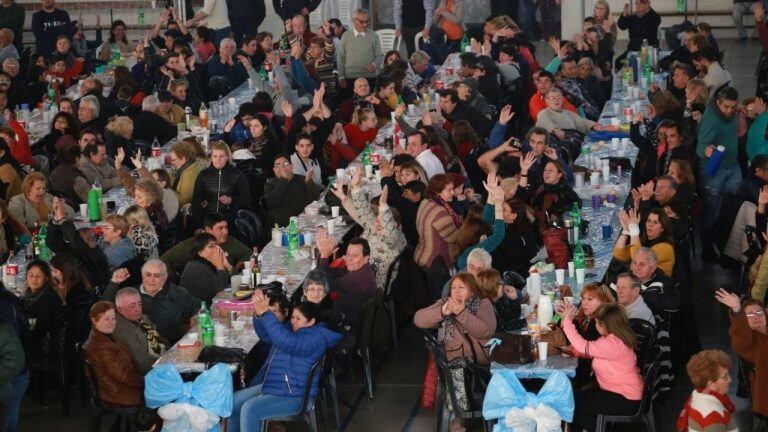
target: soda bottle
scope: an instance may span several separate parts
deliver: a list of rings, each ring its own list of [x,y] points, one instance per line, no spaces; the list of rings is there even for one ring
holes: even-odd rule
[[[49,261],[51,258],[51,252],[48,246],[46,241],[47,237],[47,225],[42,225],[36,237],[37,243],[36,249],[37,251],[37,258],[44,261]]]
[[[255,288],[259,280],[259,276],[261,272],[258,256],[258,251],[257,247],[253,247],[253,253],[250,259],[251,267],[252,283]]]
[[[201,341],[203,346],[205,347],[213,344],[214,336],[214,329],[212,319],[210,313],[207,308],[205,302],[201,302],[201,307],[197,315],[197,323],[199,332],[201,336]]]
[[[370,165],[371,165],[371,155],[370,142],[366,140],[365,146],[361,154],[361,157],[362,161],[365,166]]]
[[[465,33],[460,42],[460,52],[462,53],[467,52],[471,49],[471,45],[466,33]]]
[[[289,253],[293,255],[298,251],[299,247],[299,232],[297,224],[297,217],[291,217],[289,225],[287,229],[288,243]]]
[[[100,207],[101,189],[99,184],[98,186],[98,178],[94,183],[88,193],[87,207],[89,220],[92,222],[98,222],[100,219]]]
[[[585,269],[585,255],[583,247],[580,239],[576,239],[576,245],[573,251],[573,260],[575,269]]]
[[[161,156],[161,147],[159,142],[157,138],[155,136],[151,149],[151,157],[156,158],[162,157]]]
[[[686,10],[687,9],[686,4],[686,0],[677,0],[677,12],[682,13],[684,13]]]
[[[571,212],[570,210],[570,215],[572,220],[572,224],[573,234],[574,241],[578,241],[580,237],[580,229],[582,224],[582,220],[580,210],[578,204],[574,203]]]
[[[204,103],[202,103],[199,111],[199,115],[200,127],[206,129],[207,129],[208,125],[208,113],[207,108]]]
[[[138,14],[137,21],[139,26],[142,27],[145,25],[145,14],[143,8],[140,7],[138,10]]]

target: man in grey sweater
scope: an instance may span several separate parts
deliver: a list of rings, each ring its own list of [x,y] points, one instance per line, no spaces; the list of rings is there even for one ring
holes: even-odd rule
[[[355,78],[367,78],[372,87],[375,87],[375,80],[383,60],[383,53],[378,35],[373,31],[368,29],[369,15],[365,9],[357,9],[354,14],[352,30],[344,33],[341,38],[340,48],[337,53],[337,67],[339,82],[342,92],[349,93]]]

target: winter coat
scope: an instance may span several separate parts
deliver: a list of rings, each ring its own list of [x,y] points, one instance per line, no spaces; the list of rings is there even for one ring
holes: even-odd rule
[[[144,381],[142,376],[137,370],[127,347],[110,336],[94,329],[84,345],[85,355],[95,370],[98,380],[97,384],[100,392],[101,400],[119,406],[134,406],[141,405],[143,401],[143,395]]]
[[[260,317],[253,316],[253,326],[260,340],[271,345],[267,361],[259,374],[264,377],[262,384],[262,392],[266,395],[286,397],[303,397],[306,387],[307,378],[313,365],[320,360],[326,351],[334,346],[341,339],[341,335],[330,330],[322,323],[317,323],[313,326],[300,329],[295,332],[291,330],[290,324],[283,324],[279,322],[273,313],[268,311]],[[317,392],[318,373],[314,378],[310,392],[310,397],[314,397]]]
[[[200,172],[195,182],[192,200],[192,211],[196,219],[201,221],[206,214],[213,213],[219,213],[229,220],[234,218],[235,212],[239,209],[246,207],[251,204],[251,197],[249,185],[246,177],[233,165],[228,164],[221,169],[217,169],[212,165]],[[233,201],[227,206],[219,201],[219,196],[229,196]]]
[[[209,261],[199,256],[195,256],[194,258],[188,261],[181,276],[180,285],[189,291],[192,296],[205,301],[210,304],[213,298],[218,292],[222,291],[228,286],[230,273],[226,271],[219,270]]]

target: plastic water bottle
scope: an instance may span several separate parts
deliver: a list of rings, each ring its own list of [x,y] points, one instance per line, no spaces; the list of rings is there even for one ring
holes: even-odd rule
[[[138,25],[142,27],[145,25],[145,16],[144,9],[140,7],[138,10],[138,14],[137,21]]]
[[[26,102],[21,105],[20,113],[21,119],[27,125],[29,124],[30,114],[29,106]]]
[[[11,291],[15,291],[17,284],[17,280],[19,269],[18,264],[14,255],[14,251],[10,251],[8,259],[5,266],[5,272],[3,276],[3,282],[7,289]]]
[[[721,145],[716,147],[709,159],[705,167],[704,174],[709,177],[715,176],[718,170],[724,156],[726,148]]]
[[[289,225],[287,229],[288,243],[289,253],[293,255],[298,251],[299,247],[299,232],[297,224],[297,217],[291,217]]]

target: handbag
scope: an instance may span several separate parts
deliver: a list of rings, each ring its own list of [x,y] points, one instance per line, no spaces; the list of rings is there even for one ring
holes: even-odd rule
[[[461,334],[470,345],[472,352],[472,360],[462,357],[458,357],[448,362],[448,368],[454,383],[458,408],[463,411],[476,411],[481,410],[486,389],[491,377],[490,371],[478,365],[477,361],[478,359],[472,341],[462,329]]]
[[[570,250],[567,239],[567,231],[565,228],[553,227],[542,229],[541,235],[543,243],[548,255],[547,262],[554,264],[556,268],[567,268],[567,264],[570,258]]]
[[[494,337],[502,342],[491,352],[491,361],[502,364],[527,364],[534,361],[532,350],[531,335],[501,333],[497,333]]]
[[[551,327],[549,332],[541,332],[539,339],[542,342],[548,342],[548,355],[554,355],[558,353],[556,348],[560,348],[569,345],[568,339],[561,328],[554,326],[556,327]]]
[[[241,363],[245,358],[245,353],[243,349],[239,348],[232,348],[216,346],[208,346],[203,349],[198,357],[199,362],[212,364],[219,363]]]

